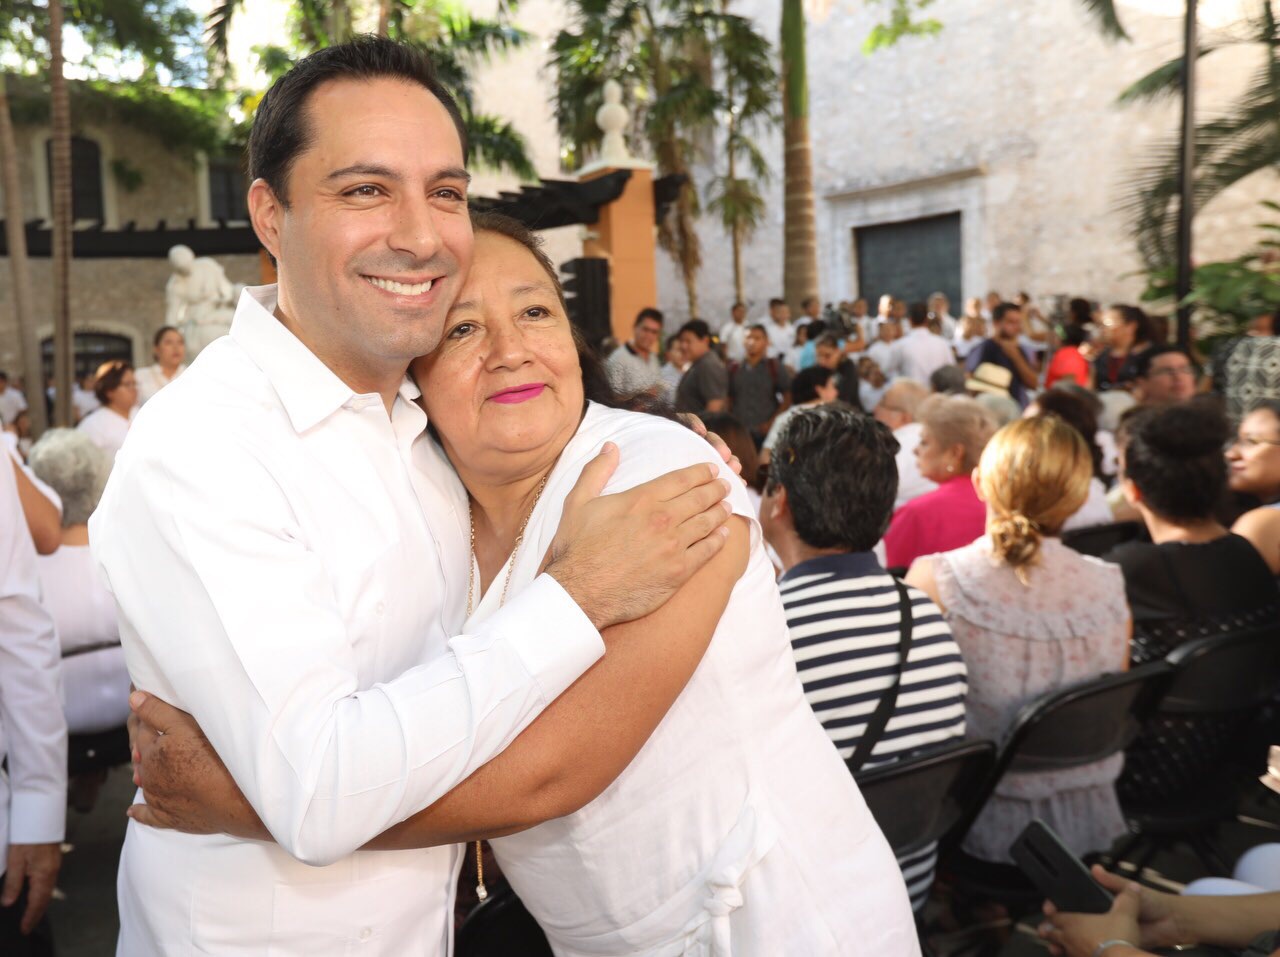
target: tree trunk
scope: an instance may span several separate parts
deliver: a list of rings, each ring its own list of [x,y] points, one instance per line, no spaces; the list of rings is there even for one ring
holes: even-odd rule
[[[19,353],[33,434],[38,437],[48,426],[41,357],[33,310],[33,298],[24,225],[24,214],[17,158],[17,150],[8,102],[5,73],[0,72],[0,176],[5,202],[3,214],[5,219],[7,247],[13,286],[13,306],[19,334]]]
[[[807,297],[819,295],[815,202],[809,132],[804,14],[801,0],[783,0],[780,39],[782,65],[784,132],[784,296],[794,309]]]
[[[54,325],[55,424],[68,427],[74,424],[71,401],[74,360],[74,348],[70,310],[70,266],[72,250],[71,134],[69,97],[63,67],[62,33],[64,16],[61,0],[52,0],[49,4],[50,85],[52,146],[51,150],[52,214],[52,278],[53,286],[52,309]]]
[[[378,0],[378,14],[377,35],[384,37],[389,36],[389,25],[392,0]]]
[[[730,230],[734,286],[736,302],[744,302],[744,283],[741,258],[743,241],[741,226],[736,220]],[[729,124],[727,182],[736,184],[736,152],[734,148],[735,140],[736,126],[730,110],[731,118]]]

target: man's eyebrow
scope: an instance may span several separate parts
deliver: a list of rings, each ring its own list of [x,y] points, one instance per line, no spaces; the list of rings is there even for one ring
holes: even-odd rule
[[[446,180],[461,179],[469,185],[472,177],[463,167],[449,167],[438,171],[432,176],[430,181],[435,182]]]
[[[351,176],[369,176],[400,182],[404,176],[390,168],[376,163],[357,163],[332,171],[326,176],[326,180],[333,180],[345,178]],[[461,179],[469,184],[471,180],[470,174],[464,169],[460,167],[450,167],[437,171],[429,180],[433,183],[443,180],[452,180]]]

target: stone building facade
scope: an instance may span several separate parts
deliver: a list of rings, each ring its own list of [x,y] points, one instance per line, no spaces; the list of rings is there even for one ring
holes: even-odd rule
[[[82,181],[95,166],[103,228],[151,230],[162,220],[170,227],[184,227],[193,220],[198,226],[212,226],[221,200],[211,191],[210,168],[221,170],[218,159],[184,156],[168,149],[162,138],[122,124],[95,126],[92,121],[75,117],[77,183]],[[82,338],[112,339],[114,347],[129,350],[136,365],[151,363],[151,336],[165,321],[164,287],[171,271],[165,258],[81,258],[72,261],[70,291],[73,329]],[[16,133],[25,218],[49,220],[50,212],[49,172],[47,156],[48,127],[18,126]],[[12,281],[8,258],[0,256],[0,369],[19,377],[19,338],[12,302]],[[30,263],[38,333],[42,341],[52,336],[51,303],[52,291],[51,260],[34,256]],[[257,255],[216,256],[233,282],[258,283],[261,267]],[[78,229],[91,225],[80,219]]]

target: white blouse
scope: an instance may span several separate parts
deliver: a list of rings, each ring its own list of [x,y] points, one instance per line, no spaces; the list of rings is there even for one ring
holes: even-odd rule
[[[116,455],[123,446],[132,422],[132,409],[130,416],[126,418],[113,410],[104,406],[100,406],[80,420],[76,428],[87,435],[93,443],[105,452],[110,460],[114,462]]]
[[[144,404],[164,387],[176,379],[188,368],[185,363],[179,365],[172,377],[166,377],[161,367],[157,364],[139,368],[135,372],[138,389],[138,408]]]
[[[749,957],[803,954],[807,957],[855,953],[893,957],[919,954],[908,898],[893,856],[850,775],[804,697],[791,649],[786,618],[753,509],[742,483],[732,480],[731,505],[750,522],[752,543],[748,567],[734,589],[706,655],[682,694],[631,765],[597,799],[576,813],[491,842],[505,875],[547,934],[558,957],[703,955]],[[650,416],[592,406],[558,462],[531,517],[512,574],[512,592],[533,579],[557,528],[565,498],[584,466],[608,439],[619,444],[622,459],[605,492],[619,492],[675,468],[702,461],[722,466],[708,443],[679,425]],[[479,604],[473,623],[498,611],[506,570],[502,570]]]

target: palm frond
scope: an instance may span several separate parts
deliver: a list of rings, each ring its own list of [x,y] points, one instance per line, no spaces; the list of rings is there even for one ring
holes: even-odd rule
[[[529,155],[526,139],[507,121],[489,114],[464,114],[464,123],[468,139],[469,161],[499,172],[510,172],[526,180],[537,180],[537,174]]]
[[[1163,64],[1130,85],[1116,99],[1117,105],[1123,106],[1141,102],[1153,102],[1168,97],[1180,95],[1184,57],[1180,56]],[[1206,44],[1198,48],[1197,60],[1221,47],[1216,44]]]
[[[1132,39],[1123,26],[1116,8],[1115,0],[1081,0],[1088,13],[1092,16],[1106,38],[1113,41],[1128,41]]]

